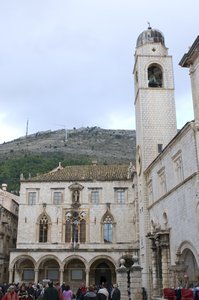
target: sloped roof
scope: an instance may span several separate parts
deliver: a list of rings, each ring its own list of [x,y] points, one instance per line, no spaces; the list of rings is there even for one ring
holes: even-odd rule
[[[53,172],[52,171],[44,174],[38,175],[32,178],[28,178],[27,180],[23,179],[21,181],[32,182],[36,182],[59,181],[91,181],[95,180],[100,181],[125,180],[132,178],[132,173],[135,171],[128,165],[82,165],[78,166],[67,166],[63,169],[59,169]]]

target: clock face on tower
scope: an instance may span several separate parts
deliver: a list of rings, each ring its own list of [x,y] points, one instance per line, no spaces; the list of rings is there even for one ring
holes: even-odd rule
[[[142,160],[141,149],[139,145],[138,144],[136,151],[136,166],[137,174],[140,175],[142,170]]]

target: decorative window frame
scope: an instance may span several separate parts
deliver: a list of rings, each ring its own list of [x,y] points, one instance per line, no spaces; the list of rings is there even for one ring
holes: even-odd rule
[[[101,201],[102,197],[102,188],[100,187],[95,187],[91,188],[88,188],[88,193],[89,203],[94,205],[98,205]],[[95,193],[97,194],[98,192],[98,199],[94,199],[92,198],[92,194],[96,194]]]
[[[64,189],[62,188],[63,189],[59,188],[52,188],[51,190],[52,204],[55,205],[61,205],[63,203],[64,197]],[[60,193],[60,201],[57,201],[57,199],[55,199],[55,195],[56,193]]]
[[[166,176],[165,167],[163,167],[156,173],[158,174],[159,188],[159,195],[160,197],[164,195],[164,193],[165,195],[167,191]]]
[[[26,203],[29,205],[34,205],[38,204],[39,200],[39,189],[28,189],[30,188],[26,189]],[[30,202],[30,196],[33,195],[31,196],[35,195],[35,197],[34,202],[32,198]]]
[[[44,206],[44,209],[42,213],[41,213],[37,219],[36,226],[36,242],[40,244],[44,244],[52,242],[51,241],[51,230],[52,224],[51,219],[47,213],[46,214],[45,208]],[[45,216],[48,220],[48,226],[47,237],[47,241],[45,242],[41,242],[39,241],[40,235],[39,237],[40,233],[40,220]]]
[[[176,184],[177,184],[181,183],[184,179],[183,164],[182,155],[182,151],[180,150],[178,150],[176,154],[172,156],[173,166],[175,176],[175,180]]]
[[[152,178],[150,178],[147,183],[147,187],[148,201],[149,206],[153,204],[154,200],[153,189],[153,183]]]
[[[78,248],[80,244],[84,244],[86,243],[88,234],[87,233],[87,221],[88,211],[84,209],[85,210],[75,209],[67,209],[65,212],[64,217],[65,215],[64,225],[65,229],[64,227],[63,234],[64,234],[63,239],[64,243],[70,243],[72,248]],[[66,227],[67,223],[71,226],[70,231],[70,238],[67,242],[66,239]],[[74,226],[77,226],[78,232],[77,240],[76,242],[73,235],[74,231]],[[81,241],[82,237],[81,227],[84,221],[84,228],[83,226],[82,230],[84,230],[84,241]]]
[[[127,192],[128,188],[124,187],[115,187],[114,190],[114,200],[115,200],[114,202],[120,205],[122,205],[126,204],[127,200]],[[122,197],[119,196],[123,195],[122,196]]]
[[[105,244],[112,244],[116,242],[116,221],[115,223],[114,218],[112,214],[111,214],[109,209],[108,209],[102,218],[101,223],[101,242]],[[112,224],[112,241],[108,242],[110,241],[105,242],[104,237],[104,225],[106,224]],[[109,222],[106,222],[108,218],[109,218]]]

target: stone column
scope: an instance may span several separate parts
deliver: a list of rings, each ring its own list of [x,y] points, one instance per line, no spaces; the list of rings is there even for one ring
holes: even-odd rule
[[[60,268],[59,272],[60,270],[60,277],[59,282],[60,280],[60,285],[64,284],[63,283],[63,277],[64,269],[62,268]]]
[[[169,275],[170,277],[169,271],[170,261],[169,244],[169,232],[165,230],[166,231],[162,231],[160,235],[160,241],[161,255],[162,273],[162,288],[168,288],[169,286]]]
[[[130,286],[131,300],[142,300],[142,288],[141,271],[142,269],[138,263],[138,258],[137,256],[133,256],[133,259],[134,263],[131,267],[130,272]]]
[[[116,270],[117,274],[117,281],[118,287],[121,293],[121,300],[128,300],[128,290],[127,273],[127,268],[124,266],[125,260],[123,259],[120,260],[121,266]]]
[[[9,269],[9,283],[13,283],[13,269]]]
[[[85,270],[86,274],[86,287],[90,286],[89,285],[89,270],[87,269]]]
[[[153,296],[157,296],[158,294],[158,287],[157,272],[157,267],[156,256],[157,258],[156,248],[152,248],[152,294]]]
[[[162,247],[162,251],[161,249],[162,255],[162,285],[163,289],[169,287],[169,268],[168,255],[168,251],[167,247]]]
[[[34,281],[37,285],[38,281],[38,269],[36,269],[34,270],[35,274]]]
[[[152,280],[150,288],[151,288],[151,290],[147,292],[150,293],[153,299],[160,297],[159,287],[160,283],[159,274],[159,241],[158,236],[154,233],[149,233],[147,237],[150,239],[151,243],[151,265],[151,274]]]

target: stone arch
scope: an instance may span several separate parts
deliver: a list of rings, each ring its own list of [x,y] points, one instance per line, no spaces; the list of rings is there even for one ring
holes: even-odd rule
[[[115,263],[110,257],[106,256],[99,256],[97,257],[96,257],[89,262],[89,282],[94,283],[99,286],[102,282],[106,282],[109,286],[110,285],[114,282],[116,282],[116,265]]]
[[[71,255],[65,258],[61,263],[62,268],[68,263],[72,260],[74,259],[78,259],[79,260],[83,263],[84,263],[85,267],[88,263],[84,257],[80,256],[75,254],[76,255]]]
[[[25,260],[26,259],[32,261],[33,265],[36,266],[36,262],[34,258],[29,255],[20,255],[16,257],[11,261],[10,262],[10,269],[14,268],[15,263],[19,260],[21,259]]]
[[[12,278],[12,281],[14,280],[15,282],[28,281],[33,281],[35,277],[35,268],[36,262],[31,256],[27,255],[19,255],[21,256],[17,256],[10,264],[10,269],[13,269],[14,272],[12,276],[14,275],[14,278]]]
[[[57,256],[53,255],[47,255],[43,256],[38,260],[36,264],[36,268],[39,269],[40,264],[44,261],[50,260],[54,260],[57,261],[58,265],[59,263],[59,267],[61,267],[61,262]]]
[[[37,262],[38,277],[38,281],[48,280],[59,281],[60,279],[60,269],[61,263],[58,257],[54,255],[44,255],[44,256],[40,258]]]
[[[149,64],[147,68],[147,75],[148,83],[148,87],[156,88],[160,88],[163,87],[163,70],[162,66],[159,63],[153,62]]]
[[[49,223],[53,223],[51,222],[51,218],[47,213],[45,209],[42,211],[42,214],[41,212],[37,218],[36,224],[39,224],[39,222],[43,215],[44,217],[44,214],[47,218],[49,222]]]
[[[88,264],[88,269],[90,269],[91,265],[97,260],[101,259],[108,260],[113,264],[115,268],[117,268],[117,264],[112,257],[111,257],[107,255],[98,255],[100,256],[96,256],[89,261]]]
[[[109,210],[108,208],[104,214],[101,219],[101,223],[103,223],[105,219],[106,219],[109,215],[112,220],[112,222],[115,222],[114,217],[110,211],[110,208]]]
[[[167,212],[164,211],[162,216],[163,218],[163,222],[164,228],[165,230],[168,226],[168,217]]]
[[[73,291],[77,291],[79,287],[82,282],[86,282],[86,278],[87,268],[86,270],[87,263],[86,258],[85,260],[82,256],[76,255],[70,255],[70,256],[64,259],[62,263],[63,279],[64,282],[70,282],[70,286]]]
[[[197,251],[191,242],[187,241],[183,241],[179,247],[177,252],[178,256],[180,256],[180,259],[184,264],[186,268],[186,273],[188,277],[190,285],[191,284],[195,284],[198,282],[199,266],[198,254]]]
[[[194,256],[196,257],[198,256],[197,251],[194,246],[190,241],[186,240],[182,242],[179,246],[177,250],[177,253],[182,253],[184,250],[189,249],[192,253],[193,251]],[[199,260],[198,263],[199,265]]]

